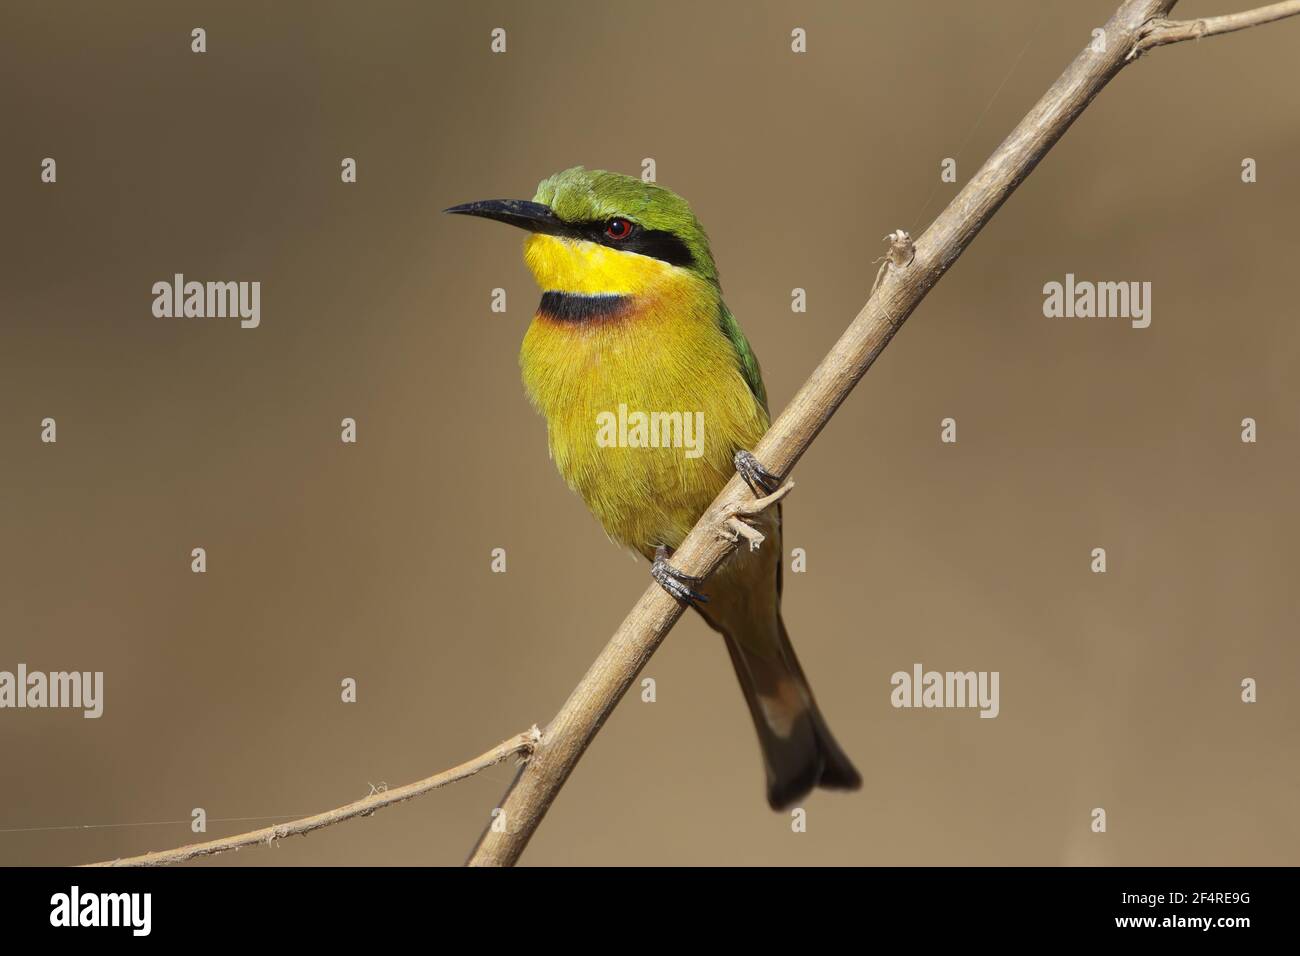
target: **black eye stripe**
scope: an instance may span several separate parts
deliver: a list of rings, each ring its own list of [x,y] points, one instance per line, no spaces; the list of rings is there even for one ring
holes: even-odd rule
[[[684,241],[669,231],[647,229],[629,219],[634,231],[628,238],[614,240],[605,233],[611,219],[607,219],[578,222],[552,221],[534,231],[588,241],[616,249],[635,253],[655,258],[675,266],[690,268],[696,264],[695,258]]]
[[[634,230],[629,237],[617,240],[610,238],[606,233],[609,219],[576,224],[573,226],[578,237],[613,248],[656,258],[675,266],[690,268],[696,262],[688,246],[674,234],[668,231],[647,229],[631,221]]]
[[[630,238],[618,243],[610,242],[609,244],[634,252],[656,258],[676,266],[688,268],[694,265],[695,260],[688,246],[673,233],[655,230],[637,230]]]

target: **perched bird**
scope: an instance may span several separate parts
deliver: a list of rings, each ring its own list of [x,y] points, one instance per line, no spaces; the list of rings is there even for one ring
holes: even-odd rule
[[[861,778],[828,730],[790,643],[780,613],[782,551],[779,507],[753,518],[767,542],[755,551],[742,546],[704,583],[676,571],[667,561],[736,469],[760,497],[775,489],[776,481],[749,453],[770,424],[766,396],[757,359],[724,301],[706,233],[685,200],[663,187],[621,174],[575,167],[541,181],[533,200],[486,200],[452,207],[445,212],[495,219],[528,231],[523,257],[543,292],[524,340],[519,362],[527,395],[546,420],[551,454],[564,480],[582,497],[612,540],[648,558],[654,578],[679,600],[688,601],[725,640],[758,733],[766,768],[768,801],[775,810],[789,806],[815,788],[857,789]],[[704,424],[695,452],[639,428],[654,413],[676,440],[693,421]],[[619,416],[618,441],[610,442],[614,414]]]

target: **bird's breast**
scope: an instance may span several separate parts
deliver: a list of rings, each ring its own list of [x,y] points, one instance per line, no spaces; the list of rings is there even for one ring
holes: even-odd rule
[[[717,289],[702,282],[661,283],[639,294],[546,292],[525,337],[520,359],[525,387],[531,401],[546,418],[551,455],[565,481],[581,496],[613,539],[648,555],[660,544],[676,547],[733,472],[732,457],[738,447],[752,447],[767,428],[767,416],[742,377],[733,347],[719,327]]]

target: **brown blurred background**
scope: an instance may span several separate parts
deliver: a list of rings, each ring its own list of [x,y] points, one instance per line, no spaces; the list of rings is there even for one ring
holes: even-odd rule
[[[610,543],[548,462],[543,425],[523,399],[515,356],[537,296],[511,229],[438,214],[456,201],[531,196],[539,178],[576,163],[634,173],[653,156],[660,182],[688,197],[710,233],[728,301],[761,358],[774,409],[781,409],[864,301],[888,230],[921,230],[958,188],[938,181],[940,160],[955,156],[963,183],[1114,9],[1115,3],[140,3],[113,7],[18,0],[0,14],[4,282],[0,291],[0,668],[104,670],[106,714],[96,722],[69,711],[0,711],[0,864],[79,863],[190,842],[189,810],[203,806],[212,820],[312,813],[452,765],[553,714],[649,579]],[[807,549],[808,572],[786,575],[785,618],[830,722],[868,781],[860,794],[812,796],[806,834],[766,808],[754,735],[721,642],[691,614],[649,665],[659,700],[626,699],[579,766],[524,858],[530,864],[1275,864],[1300,862],[1297,674],[1300,344],[1295,290],[1300,23],[1290,22],[1156,52],[1112,83],[934,291],[799,465],[785,545]],[[502,767],[375,817],[204,865],[454,864],[462,861],[513,774]],[[912,666],[1001,671],[1001,715],[891,709],[889,676]],[[178,272],[197,280],[261,280],[262,324],[153,318],[151,284]],[[1041,288],[1065,276],[1153,282],[1153,324],[1043,318]],[[1189,18],[1247,5],[1207,0],[1179,6]],[[276,821],[211,822],[207,839]],[[359,420],[358,445],[338,441],[343,416]],[[1258,419],[1258,445],[1238,440],[1242,417]],[[1091,548],[1108,549],[1108,574],[1089,572]],[[358,159],[359,183],[340,183],[341,158]],[[958,419],[958,444],[938,442],[944,416]],[[58,184],[38,182],[43,157],[57,158]],[[489,31],[507,28],[508,53],[489,53]],[[208,549],[207,575],[190,573],[191,548]],[[58,419],[58,444],[38,440],[43,417]],[[807,29],[808,54],[790,53],[791,28]],[[358,679],[359,702],[340,703],[342,678]],[[494,547],[507,548],[508,574],[489,573]],[[790,312],[791,288],[807,288],[808,313]],[[1108,833],[1090,833],[1091,808],[1107,809]],[[1239,702],[1246,676],[1259,680],[1259,703]],[[506,315],[488,310],[495,286],[509,291]],[[194,26],[207,29],[208,53],[189,52]],[[1241,183],[1242,158],[1257,160],[1259,183]]]

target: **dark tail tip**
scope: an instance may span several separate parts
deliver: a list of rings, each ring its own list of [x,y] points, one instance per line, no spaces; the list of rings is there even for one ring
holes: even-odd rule
[[[767,785],[767,800],[771,808],[776,811],[784,811],[809,794],[817,786],[821,769],[817,762],[807,763],[799,774],[774,775],[769,771]]]
[[[774,760],[773,748],[766,747],[768,776],[767,800],[773,810],[783,811],[805,797],[815,788],[848,791],[859,790],[862,785],[862,777],[830,733],[823,718],[814,706],[807,714],[811,727],[805,727],[816,746],[803,749],[802,759],[794,761]]]
[[[824,789],[855,791],[862,787],[862,777],[834,740],[825,730],[824,725],[818,728],[818,737],[825,763],[816,785]]]

